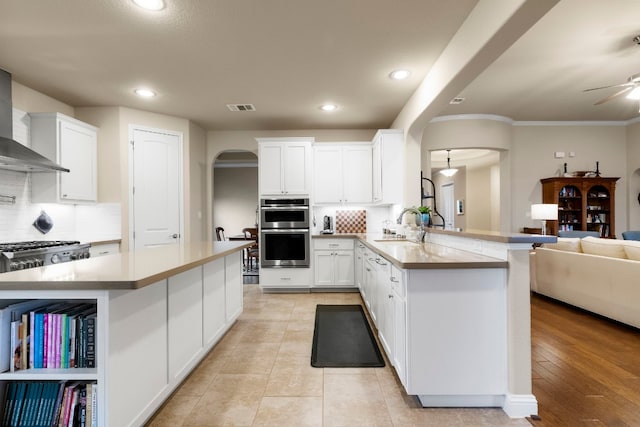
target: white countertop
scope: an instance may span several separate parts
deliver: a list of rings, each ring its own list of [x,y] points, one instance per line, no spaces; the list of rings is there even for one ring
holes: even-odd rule
[[[379,234],[354,234],[327,234],[313,235],[313,238],[356,238],[395,265],[403,269],[452,269],[475,268],[504,268],[508,267],[508,262],[495,258],[445,246],[432,243],[417,243],[404,239],[397,239],[389,235]]]
[[[250,246],[252,242],[234,241],[216,242],[218,241],[162,246],[92,258],[59,264],[0,274],[0,290],[43,290],[114,289],[135,289],[140,288],[214,260],[226,256]]]

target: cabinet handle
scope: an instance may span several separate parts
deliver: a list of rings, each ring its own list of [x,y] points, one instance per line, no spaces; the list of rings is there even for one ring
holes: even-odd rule
[[[328,245],[331,247],[339,247],[339,244],[331,243]]]
[[[289,277],[281,277],[280,280],[283,281],[289,281],[292,279]]]
[[[398,283],[399,283],[399,280],[393,276],[390,277],[391,282]]]
[[[371,271],[371,269],[369,268],[364,268],[368,271]]]
[[[388,296],[389,299],[392,299],[393,297],[392,293],[391,295],[390,293]]]

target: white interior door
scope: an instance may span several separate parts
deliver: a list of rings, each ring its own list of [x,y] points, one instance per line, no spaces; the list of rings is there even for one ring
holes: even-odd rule
[[[178,243],[181,237],[182,223],[182,203],[181,198],[182,174],[181,161],[182,157],[181,140],[181,135],[143,129],[134,128],[132,140],[133,175],[132,186],[132,207],[131,212],[133,229],[131,235],[134,249],[152,246]]]
[[[442,204],[441,213],[444,218],[445,224],[445,229],[450,229],[454,227],[454,184],[450,183],[441,186],[441,196]]]

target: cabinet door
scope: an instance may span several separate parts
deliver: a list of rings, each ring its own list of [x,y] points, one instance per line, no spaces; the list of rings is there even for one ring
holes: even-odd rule
[[[197,353],[203,348],[202,337],[202,327],[203,323],[202,310],[202,272],[200,268],[194,268],[168,278],[168,301],[167,305],[168,315],[168,338],[169,360],[168,373],[171,381],[184,377],[193,366]]]
[[[60,198],[68,200],[93,201],[97,200],[96,162],[97,158],[97,137],[95,132],[72,123],[60,121],[60,164],[69,169],[70,173],[60,173]]]
[[[243,285],[242,276],[241,257],[240,253],[235,253],[225,257],[225,289],[226,319],[228,323],[234,321],[241,313],[243,309]]]
[[[306,143],[289,143],[285,145],[284,160],[284,193],[288,195],[308,195],[310,192],[310,173],[311,169],[310,162],[310,144]]]
[[[218,259],[203,265],[203,334],[205,347],[210,345],[219,338],[226,325],[225,298],[225,263],[224,259]]]
[[[341,203],[343,198],[342,191],[342,169],[340,166],[342,162],[342,154],[341,147],[335,146],[328,147],[314,147],[314,203]]]
[[[334,285],[334,251],[321,250],[314,252],[314,262],[315,280],[314,282],[316,286],[330,286]]]
[[[373,194],[372,196],[374,202],[380,202],[382,199],[382,175],[381,146],[381,142],[379,138],[374,142],[372,149],[372,190]]]
[[[342,159],[343,202],[348,203],[370,203],[372,200],[372,152],[370,146],[349,146],[343,148]]]
[[[354,255],[353,251],[336,251],[334,257],[334,282],[336,286],[345,287],[349,287],[354,286]]]
[[[365,296],[365,303],[375,324],[376,313],[374,308],[376,297],[375,288],[376,290],[376,273],[375,269],[369,260],[365,258],[364,269],[364,280],[363,285],[366,291],[364,292]]]
[[[393,291],[393,313],[394,319],[393,326],[394,330],[393,335],[392,363],[395,368],[401,382],[406,388],[406,321],[405,317],[406,309],[406,303],[403,297]]]
[[[283,144],[260,144],[259,151],[259,182],[261,195],[282,195],[284,185],[283,178]]]

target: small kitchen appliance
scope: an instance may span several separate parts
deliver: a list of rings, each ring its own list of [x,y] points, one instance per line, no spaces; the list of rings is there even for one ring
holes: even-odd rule
[[[86,243],[81,245],[79,241],[27,241],[25,242],[6,243],[0,244],[0,273],[26,269],[82,259],[90,257],[89,249],[91,244]]]
[[[325,215],[323,219],[323,229],[320,234],[332,234],[334,233],[333,226],[333,220],[331,216],[327,215]]]

